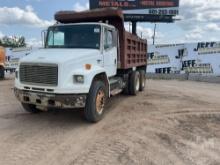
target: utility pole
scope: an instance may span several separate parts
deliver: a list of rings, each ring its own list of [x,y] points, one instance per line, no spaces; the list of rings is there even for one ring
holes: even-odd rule
[[[156,32],[156,22],[154,28],[153,41],[153,46],[155,44],[155,40]]]
[[[137,35],[136,28],[137,30],[137,22],[132,22],[132,34]]]

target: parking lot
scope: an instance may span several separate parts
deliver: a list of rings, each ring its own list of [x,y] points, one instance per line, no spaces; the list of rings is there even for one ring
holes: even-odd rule
[[[90,124],[85,121],[82,114],[82,110],[54,110],[37,114],[30,114],[24,111],[19,103],[15,98],[13,94],[13,76],[8,76],[6,80],[0,81],[0,164],[10,165],[14,164],[23,165],[37,164],[58,165],[64,164],[68,165],[77,164],[127,164],[170,165],[220,165],[220,84],[213,84],[184,81],[147,80],[147,88],[144,92],[135,97],[120,95],[110,99],[105,117],[102,121],[96,124]]]

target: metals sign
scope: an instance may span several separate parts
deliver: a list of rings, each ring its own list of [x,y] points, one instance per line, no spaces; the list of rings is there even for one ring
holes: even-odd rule
[[[171,22],[172,17],[179,14],[179,0],[90,0],[90,9],[103,8],[112,7],[121,8],[123,11],[125,15],[125,21],[144,21],[149,20],[147,21],[166,22]]]

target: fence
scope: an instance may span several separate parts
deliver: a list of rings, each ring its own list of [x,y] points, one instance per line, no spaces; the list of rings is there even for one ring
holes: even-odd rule
[[[183,81],[186,80],[202,82],[216,83],[220,83],[220,77],[214,76],[207,76],[196,74],[159,74],[151,73],[147,73],[147,79],[155,79],[172,80],[179,80]]]

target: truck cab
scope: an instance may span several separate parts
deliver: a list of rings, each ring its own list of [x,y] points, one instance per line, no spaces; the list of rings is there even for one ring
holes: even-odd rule
[[[145,83],[145,78],[146,66],[136,66],[124,69],[121,66],[121,56],[122,58],[121,49],[124,43],[120,42],[120,35],[119,30],[117,27],[107,23],[96,22],[76,22],[64,23],[59,23],[48,28],[45,43],[45,47],[21,59],[16,73],[15,88],[15,95],[22,104],[26,111],[34,113],[47,110],[50,108],[70,109],[77,108],[84,108],[85,118],[91,122],[96,122],[102,119],[103,116],[107,98],[123,91],[130,91],[130,94],[135,95],[139,90],[143,90]],[[76,15],[74,12],[72,15]]]

